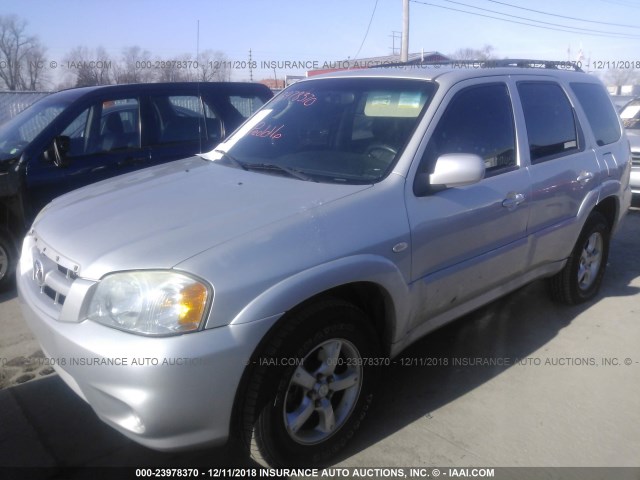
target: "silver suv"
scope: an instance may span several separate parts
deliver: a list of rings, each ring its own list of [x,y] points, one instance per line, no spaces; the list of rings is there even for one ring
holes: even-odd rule
[[[64,381],[93,407],[100,419],[141,444],[163,451],[224,442],[231,438],[262,462],[272,465],[323,464],[342,448],[358,429],[374,398],[376,370],[428,332],[535,279],[548,277],[552,296],[571,305],[595,297],[605,272],[610,238],[630,205],[630,149],[619,120],[603,86],[589,74],[555,68],[438,68],[347,71],[297,82],[268,103],[213,152],[122,176],[75,191],[53,201],[40,213],[24,241],[18,274],[18,287],[25,318]]]

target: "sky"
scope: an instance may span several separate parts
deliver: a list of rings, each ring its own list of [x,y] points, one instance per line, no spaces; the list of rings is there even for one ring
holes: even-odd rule
[[[65,58],[74,47],[83,46],[92,49],[102,47],[115,59],[125,47],[136,45],[151,52],[153,59],[167,60],[209,49],[222,51],[233,63],[232,80],[249,80],[250,73],[246,65],[250,49],[258,67],[264,62],[281,61],[316,62],[322,67],[324,62],[391,54],[393,45],[399,50],[402,27],[402,0],[83,0],[0,0],[0,15],[14,14],[27,21],[27,32],[38,37],[47,49],[46,60],[57,62],[56,78],[61,77]],[[450,54],[459,49],[492,46],[494,55],[500,58],[532,58],[550,60],[577,60],[581,51],[583,62],[601,73],[613,65],[640,70],[640,0],[538,0],[534,2],[519,0],[411,0],[409,52],[432,51]],[[254,80],[273,76],[274,71],[257,69],[253,74]],[[277,69],[275,75],[303,74],[305,70]]]

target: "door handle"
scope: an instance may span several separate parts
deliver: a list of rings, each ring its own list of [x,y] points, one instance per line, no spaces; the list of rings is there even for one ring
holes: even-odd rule
[[[594,178],[594,174],[592,172],[582,171],[579,175],[577,179],[577,183],[578,182],[582,185],[584,185]]]
[[[502,201],[502,206],[508,209],[514,209],[518,206],[525,201],[525,196],[520,193],[511,192],[507,194],[507,198]]]

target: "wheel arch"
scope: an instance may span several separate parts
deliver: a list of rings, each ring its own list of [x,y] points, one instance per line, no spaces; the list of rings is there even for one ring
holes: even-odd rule
[[[388,259],[380,256],[365,254],[336,260],[308,269],[286,278],[265,290],[240,311],[230,324],[246,323],[278,314],[283,315],[271,329],[277,329],[288,316],[313,303],[329,297],[345,300],[360,308],[372,322],[384,351],[388,352],[390,344],[397,340],[396,326],[408,315],[410,303],[408,286],[402,274],[396,265]]]
[[[594,207],[593,211],[597,211],[603,215],[607,220],[611,232],[615,231],[618,221],[618,214],[620,207],[617,198],[613,196],[610,196],[603,199]]]

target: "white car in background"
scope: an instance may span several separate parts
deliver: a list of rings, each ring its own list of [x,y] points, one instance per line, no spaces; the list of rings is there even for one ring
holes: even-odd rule
[[[624,106],[620,113],[621,118],[627,134],[630,143],[632,155],[632,167],[630,181],[634,197],[640,196],[640,97],[632,100]]]

